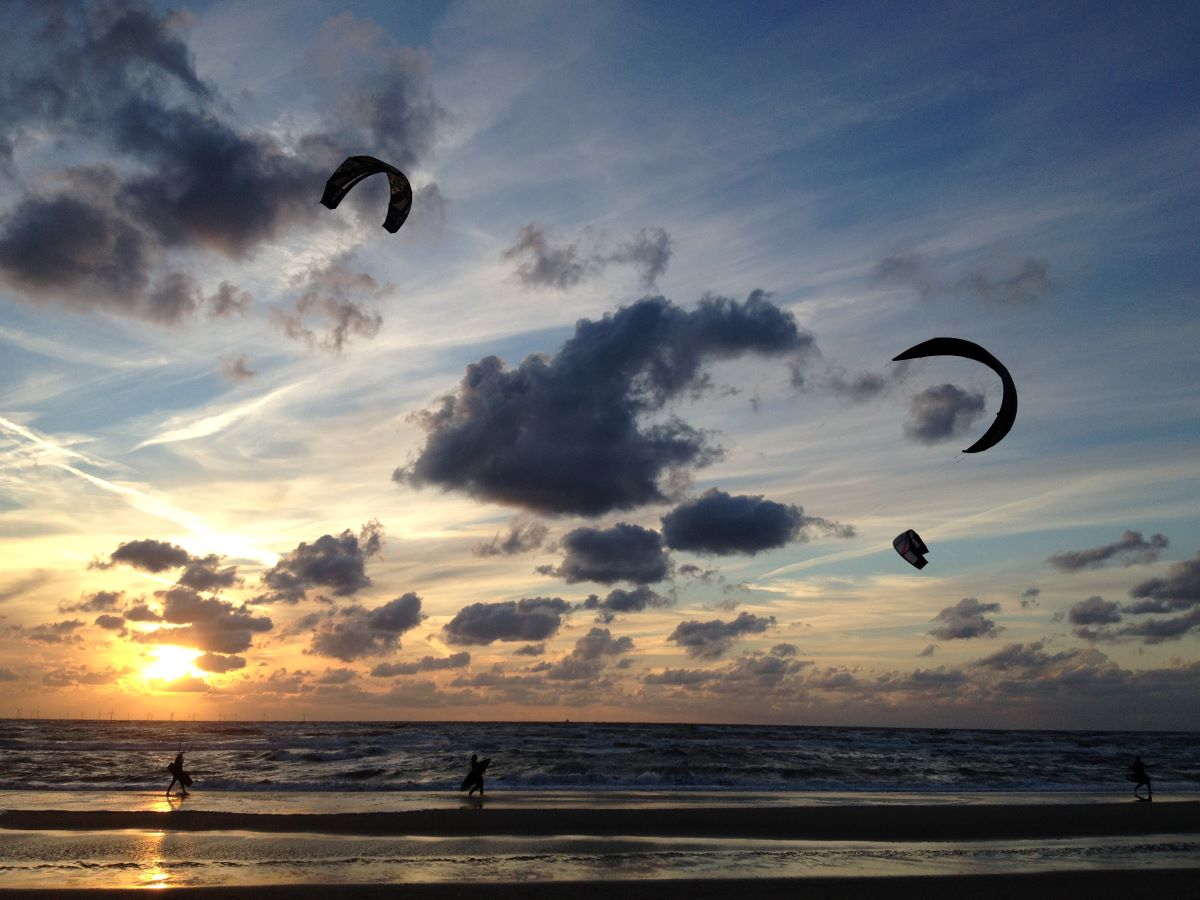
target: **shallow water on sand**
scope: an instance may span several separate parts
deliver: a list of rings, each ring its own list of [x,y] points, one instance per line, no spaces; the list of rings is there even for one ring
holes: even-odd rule
[[[935,875],[1035,872],[1080,869],[1200,868],[1200,842],[1193,837],[1116,838],[1090,841],[934,843],[763,841],[562,836],[549,838],[488,837],[484,838],[363,837],[319,835],[267,835],[242,832],[193,833],[133,832],[0,832],[0,883],[7,887],[125,887],[340,883],[488,882],[561,880]]]

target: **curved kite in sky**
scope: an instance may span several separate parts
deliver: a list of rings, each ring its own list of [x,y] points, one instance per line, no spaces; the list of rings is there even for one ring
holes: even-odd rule
[[[350,190],[362,180],[374,174],[386,173],[390,184],[391,196],[386,217],[383,226],[390,233],[396,233],[409,215],[413,200],[411,184],[405,175],[398,169],[376,158],[364,155],[348,157],[328,179],[320,202],[329,209],[335,209]]]
[[[1001,405],[991,426],[981,438],[961,452],[976,453],[989,449],[1005,437],[1014,424],[1017,410],[1017,395],[1014,381],[1005,366],[988,351],[976,343],[963,339],[947,337],[936,337],[914,346],[895,357],[892,361],[898,361],[933,356],[959,356],[974,360],[988,366],[1000,376],[1003,387],[1003,395]]]
[[[917,569],[923,569],[927,563],[924,555],[930,553],[927,546],[915,530],[910,529],[895,537],[893,545],[897,553]]]

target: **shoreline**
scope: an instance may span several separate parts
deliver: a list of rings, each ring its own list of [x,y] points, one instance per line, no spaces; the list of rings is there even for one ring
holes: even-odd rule
[[[804,878],[718,879],[683,879],[649,882],[636,880],[507,882],[488,884],[436,883],[380,884],[323,884],[303,883],[221,887],[171,886],[169,893],[192,900],[292,900],[299,896],[320,894],[323,900],[378,900],[400,896],[408,900],[457,900],[466,890],[492,900],[552,900],[569,895],[574,900],[605,900],[619,895],[623,900],[721,900],[733,896],[758,900],[791,900],[799,890],[813,900],[854,900],[879,895],[882,878],[813,876]],[[1001,875],[908,875],[887,877],[885,893],[890,900],[925,900],[968,896],[975,900],[1007,900],[1018,895],[1024,900],[1060,900],[1064,897],[1120,896],[1125,900],[1193,900],[1197,895],[1195,869],[1132,870],[1124,869]],[[0,898],[7,900],[45,900],[52,897],[134,900],[145,896],[146,888],[16,889],[0,888]]]
[[[486,802],[452,809],[424,809],[394,812],[254,813],[182,809],[151,811],[12,809],[0,813],[0,829],[28,831],[99,831],[132,830],[163,832],[243,831],[270,834],[298,833],[375,836],[546,836],[565,835],[729,838],[784,840],[940,841],[1136,836],[1158,834],[1200,835],[1200,800],[1163,803],[919,805],[790,807],[726,806],[678,808],[512,807],[488,809]]]

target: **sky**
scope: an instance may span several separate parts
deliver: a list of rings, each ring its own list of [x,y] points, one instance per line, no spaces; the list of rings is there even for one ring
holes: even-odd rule
[[[5,3],[0,14],[0,651],[0,715],[141,718],[622,720],[1005,728],[1200,728],[1200,390],[1197,386],[1200,13],[1190,4],[473,3],[215,3]],[[892,362],[906,348],[940,335],[978,342],[1008,367],[1020,398],[1014,428],[990,450],[965,454],[999,410],[1001,379],[980,363],[951,356]],[[373,155],[403,170],[414,189],[411,216],[396,235],[386,232],[387,179],[367,178],[333,211],[318,203],[327,177],[349,155]],[[929,544],[928,566],[916,570],[891,545],[908,528]]]

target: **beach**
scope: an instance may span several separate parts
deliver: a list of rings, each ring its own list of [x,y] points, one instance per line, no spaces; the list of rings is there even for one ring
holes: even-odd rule
[[[263,797],[219,792],[179,800],[98,793],[88,803],[63,792],[10,792],[0,798],[0,896],[66,896],[75,891],[117,896],[153,887],[198,897],[300,896],[444,898],[469,890],[494,898],[782,897],[800,890],[813,897],[888,896],[1061,896],[1196,897],[1200,876],[1200,798],[1146,804],[1110,797],[1079,798],[1008,795],[918,797],[786,796],[745,793],[706,794],[692,799],[664,792],[500,795],[479,800],[431,793],[422,798],[337,795]]]

